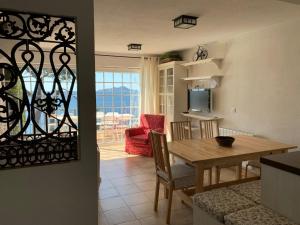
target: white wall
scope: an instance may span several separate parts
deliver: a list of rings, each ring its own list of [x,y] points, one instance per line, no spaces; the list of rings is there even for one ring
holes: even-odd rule
[[[92,0],[83,1],[61,0],[42,1],[28,0],[0,0],[1,7],[16,10],[51,14],[55,15],[76,16],[78,23],[77,29],[78,51],[78,62],[77,60],[78,71],[79,119],[80,151],[81,157],[80,161],[62,164],[0,171],[0,197],[1,201],[0,212],[0,224],[7,225],[97,225],[97,174],[95,120],[95,100],[94,67],[93,3]]]
[[[299,28],[300,20],[272,26],[262,30],[241,35],[230,40],[213,43],[207,45],[210,56],[223,55],[224,59],[220,68],[213,64],[207,65],[198,65],[189,71],[189,76],[196,76],[208,74],[220,74],[224,75],[222,82],[220,87],[214,90],[214,103],[215,113],[223,116],[224,120],[222,126],[256,133],[256,134],[275,139],[300,146],[300,40],[300,32]],[[191,61],[196,48],[183,52],[184,60]],[[236,108],[236,113],[232,112],[232,108]]]
[[[108,56],[112,54],[106,53],[100,53],[95,55],[95,62],[96,70],[100,71],[107,70],[129,71],[134,71],[132,70],[138,71],[140,70],[141,62],[141,58],[137,55],[127,55],[130,57],[126,57],[126,55],[122,55],[125,57],[116,57]],[[111,55],[119,56],[119,55],[115,53]]]

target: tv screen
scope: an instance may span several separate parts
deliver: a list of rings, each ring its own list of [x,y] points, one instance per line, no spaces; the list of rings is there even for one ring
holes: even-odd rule
[[[209,89],[190,89],[188,92],[188,105],[189,111],[206,112],[210,112],[211,110],[211,90]]]

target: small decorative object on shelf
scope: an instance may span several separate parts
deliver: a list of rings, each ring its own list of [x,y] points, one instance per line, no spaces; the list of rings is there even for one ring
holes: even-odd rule
[[[207,59],[208,55],[208,51],[202,46],[199,46],[197,51],[194,56],[193,61],[195,61]]]
[[[170,52],[168,52],[161,55],[159,60],[160,62],[160,64],[169,62],[174,61],[181,61],[182,59],[182,58],[178,52],[174,51]]]
[[[216,139],[216,140],[219,145],[223,147],[232,147],[232,145],[235,140],[236,139],[230,136],[218,136],[214,138]]]

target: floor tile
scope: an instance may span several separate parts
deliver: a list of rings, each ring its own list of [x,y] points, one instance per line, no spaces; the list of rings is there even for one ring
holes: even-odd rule
[[[98,221],[100,224],[98,225],[108,225],[108,222],[105,216],[102,212],[99,212],[98,218],[99,217]]]
[[[99,196],[100,199],[104,199],[114,197],[118,197],[120,195],[118,191],[114,188],[111,188],[107,189],[100,189]]]
[[[148,217],[140,219],[141,225],[166,225],[166,219],[164,218],[152,216]]]
[[[122,194],[122,196],[136,193],[140,193],[142,191],[134,184],[129,184],[127,185],[117,186],[116,189],[121,196]]]
[[[129,208],[125,207],[122,208],[110,210],[104,213],[105,216],[107,220],[110,225],[114,225],[127,222],[136,221],[136,219],[134,215],[130,210]]]
[[[138,220],[134,220],[136,221],[132,221],[119,224],[120,225],[141,225],[141,222]]]
[[[154,175],[155,174],[147,173],[142,173],[144,174],[134,175],[136,176],[131,176],[131,179],[135,182],[142,182],[151,181],[155,181],[156,179]]]
[[[135,182],[136,186],[142,191],[148,191],[155,190],[156,182],[155,180],[149,180],[151,181],[139,182]]]
[[[105,190],[103,189],[108,189],[113,187],[113,184],[110,182],[112,181],[110,181],[106,178],[101,178],[100,187],[100,189]]]
[[[99,201],[100,202],[100,206],[102,210],[103,212],[104,210],[104,212],[109,210],[116,209],[124,207],[126,207],[126,205],[122,198],[120,197],[115,197],[111,198],[107,198]]]
[[[131,177],[124,177],[122,178],[115,178],[110,180],[110,181],[113,185],[117,187],[117,186],[121,186],[131,184],[133,184],[133,181],[129,178]]]
[[[122,197],[126,203],[127,205],[131,206],[143,203],[147,203],[152,202],[149,198],[145,193],[141,192],[141,193],[132,194],[123,196]]]
[[[137,218],[139,219],[152,216],[157,216],[162,213],[162,210],[158,210],[156,213],[153,208],[153,203],[141,203],[143,204],[133,205],[135,206],[130,206],[131,211],[133,212],[136,217]]]
[[[170,209],[174,210],[181,209],[188,207],[186,205],[182,203],[180,199],[175,197],[176,196],[173,196],[172,203],[172,208]],[[168,200],[166,199],[160,199],[158,203],[158,207],[163,208],[164,210],[164,212],[166,212],[168,205]]]
[[[171,224],[174,225],[185,225],[192,224],[193,222],[193,212],[191,208],[186,208],[184,209],[180,209],[172,211],[171,216]]]
[[[100,172],[102,180],[99,190],[100,196],[99,204],[101,205],[99,212],[99,221],[101,221],[101,225],[165,225],[166,217],[167,201],[164,197],[163,185],[160,186],[160,190],[158,212],[154,212],[153,205],[155,190],[155,169],[153,158],[130,155],[123,152],[124,146],[117,146],[119,150],[109,150],[109,146],[106,146],[106,150],[101,150],[100,159],[101,157],[100,168]],[[182,202],[175,191],[173,197],[171,217],[171,225],[192,225],[192,209],[181,203]],[[235,171],[226,168],[221,170],[221,181],[235,179]],[[205,174],[205,184],[207,184],[207,171]],[[252,175],[252,170],[249,170],[249,175]]]

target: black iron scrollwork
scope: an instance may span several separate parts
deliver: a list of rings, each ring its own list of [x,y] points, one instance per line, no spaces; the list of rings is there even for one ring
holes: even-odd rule
[[[51,115],[54,111],[58,109],[62,102],[62,100],[58,98],[54,98],[50,95],[52,94],[48,92],[47,94],[46,92],[46,97],[42,99],[38,99],[36,100],[36,104],[37,108],[40,108],[42,112],[43,111],[47,112],[48,115]]]
[[[56,17],[44,15],[34,14],[26,14],[9,11],[0,11],[0,37],[8,39],[28,39],[33,41],[64,42],[75,43],[75,31],[74,33],[75,25],[75,19],[66,17]]]
[[[77,125],[74,119],[77,115],[72,115],[69,111],[70,104],[76,82],[76,74],[70,65],[76,64],[76,51],[75,18],[53,16],[28,13],[21,13],[4,10],[0,10],[0,38],[14,43],[12,48],[7,51],[0,47],[0,55],[1,59],[0,66],[0,169],[64,162],[78,159],[77,140]],[[49,43],[47,54],[41,46],[42,42]]]

